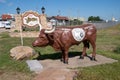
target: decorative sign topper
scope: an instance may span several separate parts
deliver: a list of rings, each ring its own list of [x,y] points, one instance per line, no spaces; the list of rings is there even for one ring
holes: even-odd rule
[[[35,27],[39,25],[40,27],[40,17],[38,13],[37,12],[29,11],[30,12],[25,12],[22,17],[22,21],[23,25],[30,27]]]

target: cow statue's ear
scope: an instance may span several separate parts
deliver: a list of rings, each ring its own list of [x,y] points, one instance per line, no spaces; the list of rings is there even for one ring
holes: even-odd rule
[[[45,31],[45,29],[43,29],[39,32],[44,33]]]
[[[39,31],[39,36],[42,36],[40,35],[45,34],[44,31],[45,33],[45,29],[41,29],[40,33]]]

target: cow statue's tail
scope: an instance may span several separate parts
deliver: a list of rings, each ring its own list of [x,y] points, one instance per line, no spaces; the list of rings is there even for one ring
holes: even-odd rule
[[[84,47],[87,47],[89,50],[90,44],[89,46],[89,41],[85,41],[84,43]]]

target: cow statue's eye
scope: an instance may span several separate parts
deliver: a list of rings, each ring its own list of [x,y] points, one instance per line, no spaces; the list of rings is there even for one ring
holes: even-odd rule
[[[43,37],[39,37],[42,39],[43,39]]]
[[[46,38],[41,36],[40,39],[42,40],[46,40],[44,39]]]
[[[44,37],[40,37],[41,40],[44,40]]]

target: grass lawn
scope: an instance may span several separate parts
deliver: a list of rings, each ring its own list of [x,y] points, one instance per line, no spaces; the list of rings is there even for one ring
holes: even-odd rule
[[[76,80],[120,80],[120,46],[120,24],[113,27],[105,29],[99,30],[98,29],[97,36],[97,54],[100,54],[105,56],[108,57],[118,60],[118,62],[110,64],[107,64],[95,66],[82,68],[81,67],[79,68],[78,69],[79,72],[77,77]],[[0,34],[0,80],[32,80],[35,75],[34,73],[30,72],[28,68],[26,62],[25,64],[25,60],[20,61],[16,61],[12,59],[9,55],[10,53],[9,54],[10,49],[16,46],[21,45],[20,40],[20,38],[11,38],[8,34],[7,32]],[[56,56],[56,55],[48,56],[45,54],[55,53],[55,52],[52,47],[47,46],[49,47],[41,48],[33,48],[37,51],[35,52],[39,52],[43,53],[40,55],[45,55],[48,57],[52,57]],[[26,46],[30,46],[32,47],[31,43],[34,41],[34,38],[24,38],[24,45]],[[79,44],[80,47],[76,46],[72,46],[70,49],[70,51],[82,51],[82,44]],[[92,48],[91,47],[88,51],[89,54],[92,50]],[[57,57],[59,58],[60,55],[57,55]]]
[[[118,25],[117,25],[113,27],[101,30],[98,30],[97,35],[97,54],[100,54],[105,56],[108,57],[118,60],[118,62],[110,64],[107,64],[95,66],[83,68],[79,68],[79,72],[76,80],[120,80],[120,24]]]

